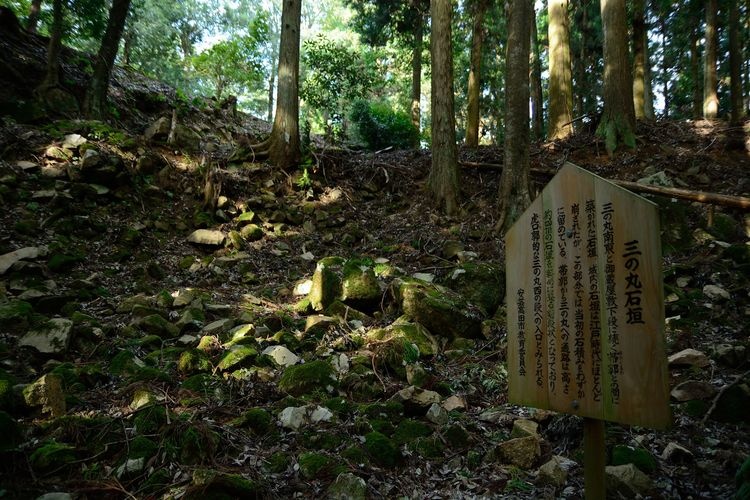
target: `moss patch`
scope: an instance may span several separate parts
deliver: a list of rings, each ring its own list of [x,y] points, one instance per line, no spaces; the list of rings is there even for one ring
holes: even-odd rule
[[[308,480],[324,476],[336,475],[345,469],[333,458],[322,454],[312,453],[302,453],[298,458],[299,469],[302,476]]]
[[[396,465],[400,462],[402,457],[397,445],[390,439],[382,433],[374,431],[366,435],[364,447],[374,462],[382,466],[388,467],[392,467]]]
[[[273,427],[273,418],[269,412],[262,408],[254,408],[246,412],[236,419],[232,421],[232,425],[249,429],[254,435],[264,435],[270,431]]]
[[[305,364],[288,367],[284,372],[279,382],[278,387],[282,391],[295,396],[299,396],[311,392],[316,389],[326,390],[327,387],[335,387],[337,383],[332,365],[326,361],[320,360],[316,360]]]
[[[645,473],[649,474],[655,471],[657,466],[656,460],[650,452],[642,448],[632,448],[628,446],[618,445],[612,449],[612,466],[624,465],[632,463],[639,469]]]
[[[76,459],[74,447],[66,444],[51,441],[45,443],[34,451],[29,458],[30,464],[36,471],[43,472],[48,472],[54,469],[60,468],[72,462]]]
[[[393,440],[398,444],[403,444],[411,442],[421,437],[426,437],[434,433],[428,425],[418,421],[410,419],[403,419],[393,433]]]

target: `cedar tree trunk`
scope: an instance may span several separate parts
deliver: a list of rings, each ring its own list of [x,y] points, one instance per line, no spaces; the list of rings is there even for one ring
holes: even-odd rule
[[[297,164],[300,156],[299,117],[299,79],[301,0],[284,0],[282,10],[278,73],[278,89],[275,116],[268,147],[268,155],[271,162],[276,166],[286,169]]]
[[[572,118],[572,107],[573,103],[572,92],[572,74],[569,35],[568,6],[568,0],[550,0],[548,5],[549,17],[549,26],[548,30],[549,42],[549,123],[548,136],[549,140],[564,139],[573,133]]]
[[[53,19],[47,52],[47,66],[45,78],[38,90],[42,95],[45,90],[59,86],[59,59],[62,46],[63,8],[63,0],[54,0],[53,5]]]
[[[414,27],[414,45],[412,51],[412,80],[411,103],[411,116],[412,122],[418,131],[421,129],[421,113],[420,109],[421,93],[422,54],[424,42],[424,18],[420,11],[417,15],[417,20]]]
[[[543,137],[543,130],[544,126],[543,117],[543,95],[541,73],[541,62],[536,21],[536,15],[533,7],[531,10],[531,23],[530,32],[531,36],[530,43],[530,80],[532,124],[531,123],[532,135],[535,140],[541,140]]]
[[[695,26],[691,31],[690,44],[690,74],[692,85],[692,116],[697,119],[702,117],[702,89],[700,79],[700,59],[698,30]]]
[[[634,0],[633,5],[633,28],[632,32],[633,46],[633,93],[635,113],[636,119],[642,119],[646,117],[646,74],[645,24],[645,11],[644,0]]]
[[[647,29],[644,29],[643,36],[644,58],[644,83],[645,87],[644,90],[645,106],[644,110],[645,118],[651,120],[655,119],[653,92],[652,74],[651,70],[650,55],[648,44],[648,36]]]
[[[706,9],[705,47],[704,66],[703,118],[707,119],[715,119],[718,115],[718,99],[717,88],[718,84],[717,69],[717,22],[718,0],[707,0]]]
[[[109,86],[111,71],[118,51],[121,38],[130,5],[130,0],[113,0],[105,33],[98,52],[92,78],[85,97],[84,106],[84,112],[88,117],[100,119],[104,117],[106,113],[107,94]]]
[[[529,179],[530,164],[529,153],[529,63],[530,41],[530,11],[533,7],[532,0],[511,0],[509,13],[505,79],[506,83],[505,104],[505,123],[504,164],[500,183],[499,196],[500,213],[497,228],[507,231],[522,214],[531,202]]]
[[[431,43],[432,72],[431,97],[432,157],[431,169],[428,180],[428,187],[433,200],[450,216],[458,213],[458,202],[459,180],[455,131],[452,52],[451,34],[452,0],[431,0],[431,14],[432,20]]]
[[[475,10],[473,22],[472,35],[472,41],[470,61],[470,68],[468,80],[467,102],[467,117],[465,141],[465,145],[469,147],[477,147],[479,143],[480,99],[480,91],[481,69],[483,36],[484,32],[483,28],[484,16],[486,8],[486,4],[485,0],[477,0],[474,6]]]
[[[737,0],[730,0],[729,19],[729,51],[730,75],[731,124],[740,124],[743,114],[743,98],[741,74],[742,72],[742,46],[740,38],[739,23],[739,12]]]
[[[30,32],[35,33],[37,32],[37,27],[41,10],[41,0],[33,0],[31,3],[26,29]]]
[[[602,117],[597,132],[605,141],[605,145],[609,155],[613,155],[618,146],[623,144],[631,148],[635,148],[635,115],[633,102],[632,83],[628,46],[628,36],[626,23],[625,0],[600,0],[601,12],[604,37],[604,64],[603,93],[604,107]]]

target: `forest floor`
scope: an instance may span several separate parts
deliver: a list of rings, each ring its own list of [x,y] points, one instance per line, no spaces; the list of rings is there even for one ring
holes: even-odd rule
[[[122,76],[115,91],[122,118],[109,123],[53,118],[25,126],[5,115],[0,130],[0,498],[32,498],[48,492],[68,492],[72,498],[322,497],[495,498],[583,498],[582,420],[578,417],[515,406],[507,403],[506,332],[502,302],[504,242],[495,231],[499,171],[487,165],[503,163],[501,148],[461,149],[461,216],[446,217],[431,207],[423,190],[430,164],[430,151],[362,152],[320,148],[309,158],[310,183],[265,164],[225,160],[241,137],[261,135],[265,124],[212,106],[158,97]],[[636,464],[635,478],[609,479],[612,498],[731,498],[750,478],[737,473],[750,454],[749,427],[750,221],[744,210],[652,197],[661,207],[668,355],[692,348],[703,354],[668,370],[672,399],[673,426],[665,432],[608,423],[606,437],[608,465]],[[555,171],[567,160],[609,179],[636,180],[661,172],[676,186],[738,196],[750,194],[750,158],[744,144],[745,131],[722,123],[664,121],[639,125],[637,149],[608,158],[600,141],[583,132],[566,141],[533,145],[532,168]],[[427,333],[427,347],[414,351],[394,340],[403,305],[398,296],[399,280],[409,276],[450,286],[477,263],[497,272],[468,287],[492,285],[478,338],[445,340]],[[321,317],[304,298],[320,260],[334,255],[377,271],[378,301],[330,308]],[[200,228],[222,232],[217,244],[192,244],[187,238]],[[175,143],[166,144],[173,107],[182,132]],[[148,98],[129,114],[127,103],[137,85]],[[148,139],[145,129],[162,115],[167,126]],[[550,178],[534,176],[534,187],[540,191]],[[22,248],[32,249],[18,258],[5,255]],[[207,179],[215,194],[204,204]],[[470,295],[465,283],[454,292]]]

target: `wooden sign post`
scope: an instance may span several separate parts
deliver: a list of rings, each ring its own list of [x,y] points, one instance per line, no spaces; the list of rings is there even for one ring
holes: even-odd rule
[[[586,498],[604,499],[604,420],[654,428],[666,428],[671,422],[666,355],[664,343],[664,309],[658,210],[653,203],[567,162],[506,235],[509,401],[516,404],[578,415],[585,418],[584,437]]]

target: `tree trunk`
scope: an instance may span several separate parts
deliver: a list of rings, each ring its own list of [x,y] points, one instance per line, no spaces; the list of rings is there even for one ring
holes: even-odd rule
[[[531,122],[532,135],[535,140],[539,140],[543,139],[543,130],[544,126],[543,117],[543,97],[541,73],[541,62],[536,21],[536,13],[532,7],[530,23],[531,21],[530,32],[531,36],[530,43],[530,80],[531,102]]]
[[[549,140],[564,139],[573,133],[572,118],[572,77],[569,34],[568,7],[568,0],[550,0],[548,5],[549,19],[549,121],[548,136]]]
[[[40,14],[41,10],[41,0],[32,0],[31,4],[26,28],[29,32],[36,33]]]
[[[470,61],[470,70],[468,80],[468,90],[467,119],[465,141],[465,145],[469,147],[477,147],[479,142],[480,100],[480,89],[483,35],[484,33],[483,24],[486,5],[485,0],[477,0],[475,4],[475,9],[472,32],[472,43]]]
[[[113,0],[105,33],[97,55],[94,70],[84,103],[84,111],[87,117],[101,119],[106,115],[107,94],[109,86],[111,72],[119,47],[120,42],[131,0]]]
[[[429,191],[435,203],[449,215],[458,213],[458,197],[459,185],[455,131],[452,42],[451,34],[452,0],[431,0],[431,15],[432,19],[431,42],[432,73],[431,94],[432,162],[428,183]]]
[[[697,28],[691,29],[690,46],[690,74],[692,85],[692,117],[696,119],[702,117],[702,88],[700,80],[701,75],[700,68],[699,38]]]
[[[597,132],[605,141],[605,145],[609,155],[613,155],[618,146],[623,144],[631,148],[635,148],[635,114],[633,102],[632,83],[628,47],[625,5],[625,0],[601,0],[601,11],[604,36],[604,67],[603,90],[604,110]]]
[[[707,0],[706,7],[705,49],[704,60],[704,81],[703,104],[703,117],[706,119],[715,119],[718,115],[718,99],[717,88],[718,84],[717,69],[717,22],[718,0]]]
[[[648,43],[648,30],[646,26],[643,33],[644,60],[645,64],[644,69],[644,83],[645,87],[644,90],[645,106],[644,113],[646,119],[653,120],[655,117],[654,107],[652,75],[650,57],[650,53]]]
[[[122,65],[128,67],[131,63],[132,49],[135,38],[136,33],[132,26],[132,18],[131,23],[127,26],[123,35],[123,56]]]
[[[668,35],[666,19],[668,15],[664,12],[660,12],[659,23],[660,31],[662,38],[662,65],[661,65],[663,84],[664,114],[665,119],[669,117],[670,97],[669,85],[670,79],[670,66],[667,57],[667,41]]]
[[[53,20],[51,28],[47,54],[47,67],[45,79],[41,85],[41,89],[47,89],[59,86],[59,58],[62,47],[63,11],[63,0],[54,0],[53,5]]]
[[[271,56],[271,68],[268,85],[268,96],[267,119],[269,122],[273,120],[274,102],[274,93],[276,82],[277,63],[276,59],[278,58],[278,50],[274,44]]]
[[[735,125],[739,124],[743,115],[743,94],[741,77],[742,69],[742,45],[740,37],[739,22],[739,9],[737,4],[737,0],[730,0],[729,17],[729,46],[730,80],[731,114],[731,123]]]
[[[531,202],[529,179],[530,162],[529,153],[529,78],[530,26],[530,10],[534,8],[531,0],[511,0],[508,24],[508,35],[505,78],[506,83],[505,106],[505,125],[504,166],[500,182],[499,203],[500,212],[497,228],[507,231],[522,214]]]
[[[284,0],[282,10],[278,73],[278,87],[275,117],[271,134],[268,154],[271,161],[274,165],[286,169],[299,163],[300,153],[299,120],[299,66],[300,44],[301,0]]]
[[[580,34],[580,49],[577,64],[577,84],[576,101],[578,110],[577,114],[581,116],[585,115],[587,111],[586,106],[585,96],[589,95],[587,81],[588,53],[587,49],[589,28],[588,25],[588,2],[585,0],[576,4],[581,11],[581,16],[579,28]]]
[[[421,113],[420,109],[421,93],[422,54],[424,42],[424,18],[422,14],[418,12],[414,30],[414,45],[412,51],[412,80],[411,103],[411,118],[413,123],[417,130],[421,130]]]
[[[633,49],[633,93],[635,113],[636,119],[644,119],[646,115],[646,66],[645,9],[644,0],[634,0],[633,5],[633,27],[632,31]]]

